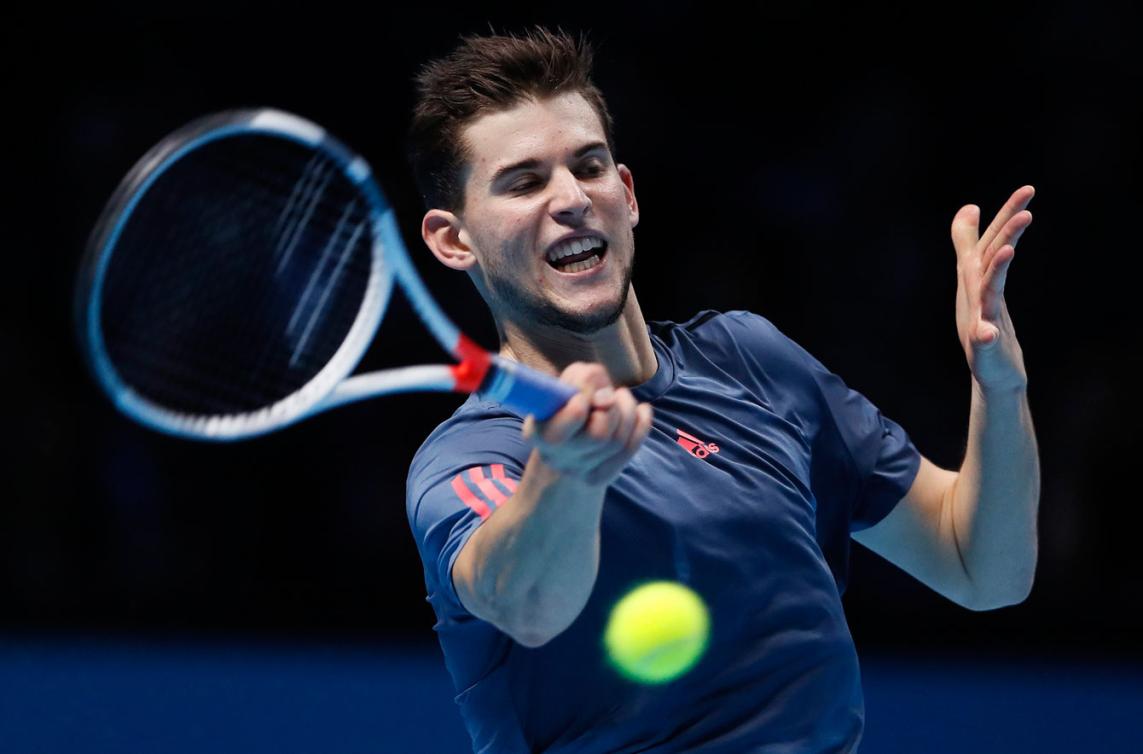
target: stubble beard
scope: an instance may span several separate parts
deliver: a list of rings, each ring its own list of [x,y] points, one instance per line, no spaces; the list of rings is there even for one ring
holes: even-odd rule
[[[510,276],[502,274],[500,270],[486,270],[486,279],[490,290],[506,311],[523,324],[531,323],[560,329],[582,335],[589,335],[615,323],[626,308],[633,275],[634,261],[633,256],[623,272],[618,299],[614,306],[589,313],[566,311],[548,300],[515,284]]]

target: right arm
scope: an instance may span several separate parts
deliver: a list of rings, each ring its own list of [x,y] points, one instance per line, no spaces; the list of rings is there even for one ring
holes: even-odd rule
[[[638,404],[626,388],[613,389],[601,365],[577,363],[566,368],[560,378],[580,388],[580,392],[549,420],[539,425],[529,418],[523,432],[536,444],[510,503],[501,507],[472,533],[455,560],[451,576],[462,605],[475,616],[490,623],[526,647],[540,647],[570,626],[585,606],[593,588],[599,564],[601,514],[606,490],[637,450],[651,428],[651,405]]]

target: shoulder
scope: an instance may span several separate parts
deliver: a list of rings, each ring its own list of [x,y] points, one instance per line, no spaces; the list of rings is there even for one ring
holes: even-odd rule
[[[433,431],[417,451],[410,465],[406,483],[406,512],[414,531],[424,534],[442,522],[464,515],[469,508],[464,495],[457,491],[457,479],[461,474],[471,475],[474,469],[480,469],[478,476],[512,480],[509,485],[521,478],[531,447],[522,437],[520,418],[496,404],[479,400],[472,395],[456,412]],[[494,508],[499,498],[492,492],[488,502]]]
[[[509,461],[515,462],[521,457],[526,458],[529,449],[521,434],[522,419],[496,403],[482,400],[473,395],[428,436],[416,452],[410,465],[408,483],[410,493],[418,481],[460,467],[475,464]]]
[[[749,311],[735,310],[724,312],[704,310],[685,322],[649,322],[649,332],[675,351],[688,345],[719,361],[744,362],[747,366],[786,371],[794,370],[805,372],[808,353],[765,317]]]
[[[746,338],[764,342],[779,342],[786,338],[771,321],[764,317],[755,313],[743,310],[735,310],[724,312],[713,310],[704,310],[685,322],[657,321],[649,322],[648,326],[651,333],[667,342],[683,339],[700,342],[723,342]]]

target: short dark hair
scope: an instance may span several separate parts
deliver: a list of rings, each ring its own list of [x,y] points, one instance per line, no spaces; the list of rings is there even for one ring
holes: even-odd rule
[[[599,116],[609,148],[614,155],[613,122],[602,95],[590,77],[595,52],[583,33],[577,41],[559,28],[554,32],[538,26],[518,37],[512,34],[462,37],[461,44],[448,55],[424,65],[416,77],[417,99],[408,136],[408,158],[418,188],[427,208],[440,208],[459,213],[464,203],[464,171],[471,155],[462,135],[465,128],[482,115],[509,109],[528,99],[545,99],[569,92],[579,92]]]

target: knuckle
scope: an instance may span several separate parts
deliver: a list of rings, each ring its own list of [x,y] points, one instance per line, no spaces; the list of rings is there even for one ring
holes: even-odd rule
[[[588,391],[610,386],[611,382],[608,374],[602,365],[594,362],[574,362],[561,372],[560,379],[584,391]]]
[[[596,416],[592,418],[588,426],[587,435],[590,439],[596,443],[602,443],[607,441],[611,435],[611,430],[605,417]]]
[[[559,443],[567,439],[583,422],[586,416],[586,409],[583,405],[583,401],[577,396],[554,417],[544,424],[539,434],[543,441],[549,444]]]
[[[646,410],[641,410],[638,418],[640,438],[640,442],[649,434],[653,426],[653,408],[648,404],[641,404]]]
[[[572,383],[578,383],[582,380],[590,365],[586,362],[577,362],[570,363],[562,372],[560,376],[562,380]]]

